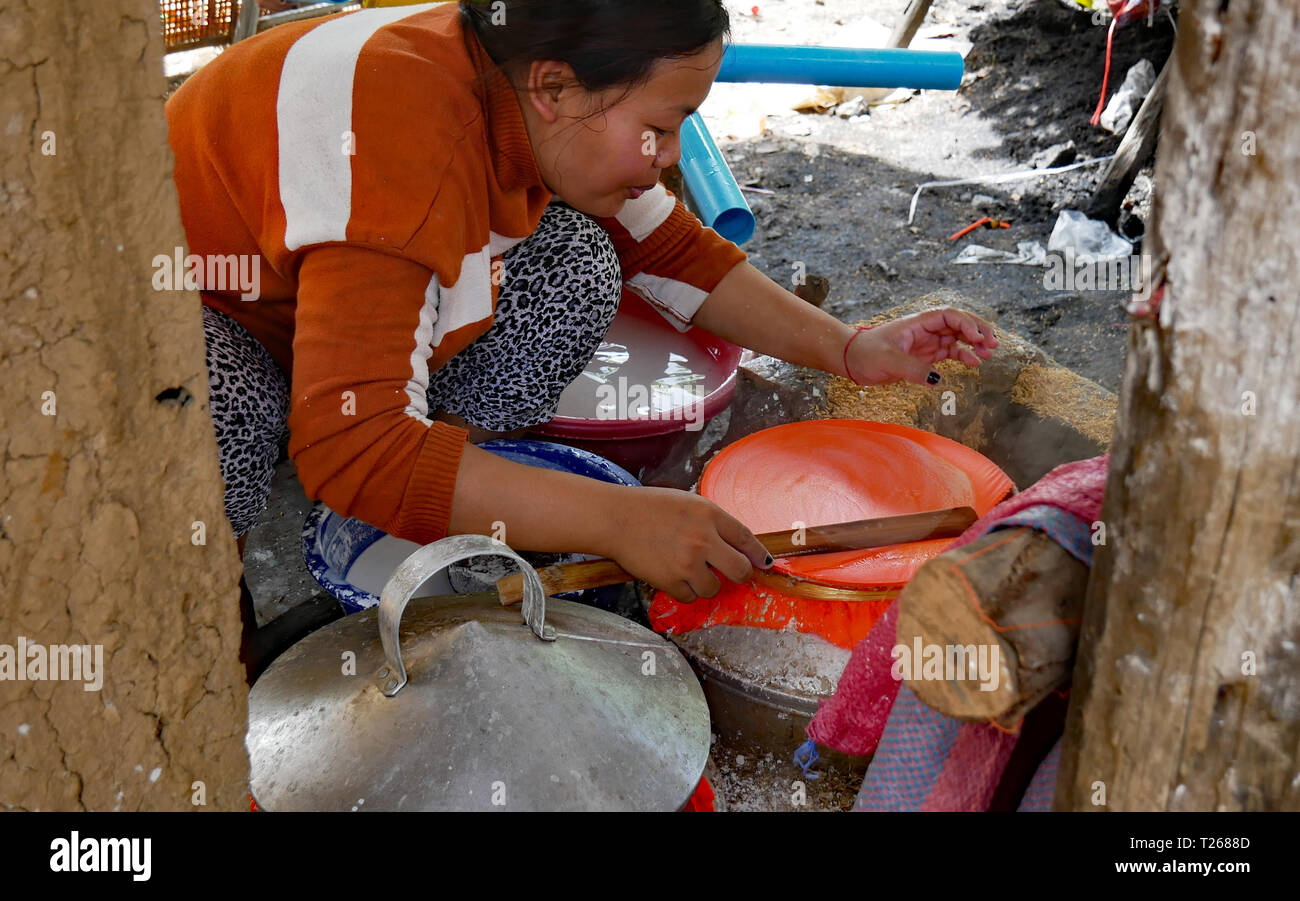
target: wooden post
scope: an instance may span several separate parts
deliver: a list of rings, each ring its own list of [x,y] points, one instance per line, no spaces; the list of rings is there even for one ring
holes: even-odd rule
[[[1300,121],[1294,114],[1300,106],[1300,12],[1290,0],[1186,0],[1172,60],[1156,174],[1156,202],[1150,249],[1166,280],[1157,318],[1136,322],[1131,334],[1103,518],[1109,536],[1097,554],[1086,603],[1056,798],[1057,808],[1076,810],[1300,810],[1300,338]]]
[[[899,22],[892,33],[886,47],[893,48],[907,48],[921,25],[932,4],[932,0],[910,0]]]
[[[0,810],[247,810],[247,688],[239,661],[239,562],[222,503],[222,484],[211,420],[199,297],[174,287],[169,266],[185,250],[163,110],[162,32],[157,0],[64,0],[58,4],[0,0],[0,120],[8,123],[0,156],[0,280],[5,304],[0,336],[0,647],[12,667],[14,650],[40,645],[46,657],[40,677],[18,682],[12,668],[0,685]],[[50,648],[88,648],[74,657],[65,649],[56,680]]]
[[[240,0],[239,12],[232,37],[232,43],[236,43],[254,35],[257,31],[260,14],[260,8],[255,0]]]
[[[1173,57],[1164,66],[1126,131],[1116,152],[1097,187],[1086,211],[1088,218],[1104,221],[1114,227],[1118,219],[1120,209],[1139,171],[1155,150],[1159,134],[1159,121],[1163,110],[1165,90]]]

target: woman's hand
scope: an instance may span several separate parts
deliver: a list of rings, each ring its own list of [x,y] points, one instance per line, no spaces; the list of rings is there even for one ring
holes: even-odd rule
[[[948,307],[940,307],[886,323],[855,335],[845,355],[848,377],[857,384],[876,385],[905,380],[920,384],[938,383],[937,372],[932,376],[932,364],[943,359],[955,359],[972,366],[979,366],[981,359],[988,359],[999,344],[991,324],[973,314]]]
[[[742,583],[749,579],[754,567],[764,568],[771,565],[771,557],[750,530],[709,500],[688,492],[667,488],[637,488],[634,502],[626,504],[610,524],[610,547],[606,553],[630,574],[684,602],[692,602],[698,597],[713,597],[721,589],[721,582],[710,566],[733,582]]]
[[[617,485],[571,473],[538,468],[510,461],[469,443],[463,448],[452,501],[448,534],[491,534],[517,550],[590,553],[615,560],[628,573],[685,602],[717,594],[721,584],[715,571],[736,582],[748,581],[754,566],[770,566],[766,549],[746,527],[705,498],[681,490]]]

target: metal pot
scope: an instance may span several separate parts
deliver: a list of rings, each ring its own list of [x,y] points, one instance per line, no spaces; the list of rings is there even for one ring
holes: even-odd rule
[[[789,761],[793,751],[807,740],[807,729],[821,703],[832,696],[851,654],[816,635],[754,627],[714,626],[672,637],[699,676],[721,747],[750,750]],[[821,768],[862,775],[871,758],[844,754],[819,746]]]
[[[546,597],[536,573],[514,550],[485,536],[462,534],[417,549],[397,570],[382,592],[380,604],[314,632],[276,660],[251,689],[248,746],[252,767],[251,789],[264,810],[676,810],[686,803],[703,773],[710,747],[710,723],[702,689],[679,651],[655,633],[606,611]],[[525,575],[523,611],[502,607],[495,593],[410,599],[430,573],[484,553],[511,558]]]

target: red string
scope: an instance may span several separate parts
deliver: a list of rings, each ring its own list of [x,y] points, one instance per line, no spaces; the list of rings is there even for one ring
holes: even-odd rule
[[[874,328],[876,326],[858,326],[853,336],[846,343],[843,353],[843,364],[845,372],[848,378],[856,384],[859,384],[852,375],[848,363],[848,352],[854,340],[864,331]]]
[[[1109,72],[1111,60],[1111,52],[1113,36],[1118,19],[1112,18],[1107,34],[1105,64],[1103,80],[1099,102],[1090,120],[1090,125],[1098,125],[1105,105]]]

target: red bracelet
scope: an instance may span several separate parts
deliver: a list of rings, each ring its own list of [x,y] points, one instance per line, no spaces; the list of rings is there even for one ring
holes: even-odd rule
[[[875,326],[857,326],[854,335],[849,339],[844,348],[843,355],[843,364],[847,377],[857,385],[856,379],[852,376],[847,360],[849,349],[854,340],[864,331],[875,328]]]

